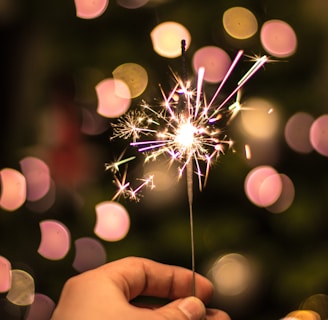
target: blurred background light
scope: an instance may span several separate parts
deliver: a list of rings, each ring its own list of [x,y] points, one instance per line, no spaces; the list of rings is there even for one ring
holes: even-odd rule
[[[212,279],[214,286],[218,293],[224,296],[236,296],[245,293],[248,289],[253,281],[253,277],[251,268],[250,263],[247,258],[243,255],[236,253],[230,253],[220,257],[215,261],[210,269],[209,274],[210,279]]]
[[[6,296],[7,299],[12,303],[19,306],[27,306],[32,304],[34,300],[35,290],[35,286],[33,277],[27,272],[23,270],[17,269],[13,269],[11,273],[11,286]]]
[[[45,258],[51,260],[59,260],[64,258],[68,252],[71,246],[70,239],[70,233],[67,227],[62,223],[58,221],[54,220],[45,220],[40,222],[41,239],[38,250],[38,253]]]
[[[122,115],[129,109],[131,101],[131,97],[129,88],[124,81],[110,78],[109,79],[105,79],[98,83],[96,87],[96,91],[98,99],[98,103],[97,112],[102,116],[109,118],[114,118],[118,117]]]
[[[274,204],[278,200],[281,195],[282,189],[282,183],[281,178],[277,171],[273,168],[269,166],[258,166],[260,167],[253,168],[247,175],[245,179],[245,185],[244,183],[245,192],[250,201],[256,205],[260,207],[267,207]]]
[[[77,17],[84,19],[93,19],[98,17],[103,14],[106,9],[108,5],[109,0],[91,0],[93,1],[87,0],[74,0],[76,9],[76,13]]]
[[[286,175],[284,174],[279,174],[282,186],[281,193],[280,195],[274,203],[266,207],[267,210],[273,213],[281,213],[286,211],[293,203],[295,196],[295,189],[293,181]]]
[[[128,87],[130,92],[131,98],[139,97],[145,90],[147,86],[148,82],[148,75],[146,70],[141,65],[134,63],[124,63],[115,68],[112,73],[114,79],[123,81]]]
[[[47,164],[42,160],[38,158],[34,157],[24,157],[20,162],[22,172],[25,177],[27,186],[27,201],[35,201],[39,200],[47,194],[50,188],[51,181],[50,170]]]
[[[5,168],[0,171],[1,192],[0,197],[0,207],[7,211],[15,211],[23,205],[26,200],[26,180],[22,173],[14,169],[10,168]]]
[[[49,297],[43,294],[39,293],[35,293],[34,298],[34,300],[29,309],[27,313],[26,320],[47,320],[51,319],[52,314],[54,309],[55,309],[55,302]]]
[[[27,201],[25,206],[30,210],[33,212],[39,213],[43,213],[50,209],[55,203],[56,199],[56,187],[55,183],[51,178],[50,185],[48,192],[41,199],[34,201]]]
[[[98,135],[103,133],[108,130],[108,123],[107,119],[103,117],[94,110],[91,110],[87,108],[81,108],[81,118],[82,116],[81,131],[82,133],[88,135]]]
[[[310,141],[314,149],[320,154],[327,157],[328,155],[328,129],[327,131],[328,125],[328,114],[324,114],[314,120],[310,128]]]
[[[83,237],[75,240],[75,255],[72,267],[79,272],[83,272],[88,270],[93,269],[105,263],[106,261],[106,252],[104,246],[97,240],[93,238],[87,237]]]
[[[144,191],[144,196],[142,200],[145,206],[153,209],[155,208],[159,211],[161,207],[165,207],[170,203],[179,202],[179,197],[182,197],[183,187],[179,185],[178,180],[176,167],[169,167],[163,170],[163,165],[157,162],[149,163],[145,169],[145,176],[153,176],[155,188],[152,189],[150,188]]]
[[[118,241],[124,238],[127,234],[129,230],[130,226],[130,218],[128,213],[126,209],[120,203],[112,201],[103,201],[105,202],[98,203],[95,208],[96,210],[96,223],[94,229],[95,234],[100,238],[107,241]]]
[[[184,39],[186,43],[186,50],[189,48],[191,40],[191,36],[188,30],[181,24],[177,22],[172,21],[168,21],[159,24],[152,30],[150,34],[153,47],[154,51],[159,55],[168,58],[175,58],[181,56],[181,43]]]
[[[314,117],[308,113],[304,112],[297,112],[291,116],[288,120],[285,126],[284,133],[285,138],[286,142],[290,148],[296,152],[303,153],[310,153],[313,149],[310,139],[310,129],[312,124],[314,120]]]
[[[322,319],[319,314],[311,310],[296,310],[296,311],[289,312],[287,316],[281,319],[282,320],[322,320]]]
[[[11,264],[5,257],[1,256],[0,257],[0,293],[5,292],[6,292],[10,289],[11,283]]]
[[[316,293],[316,294],[309,295],[311,296],[305,298],[301,303],[299,308],[303,310],[312,311],[314,316],[315,316],[314,320],[318,320],[327,319],[328,315],[328,295],[324,293]],[[299,311],[301,310],[296,310]]]
[[[270,20],[265,22],[262,27],[260,36],[262,45],[265,50],[271,55],[275,57],[282,58],[289,57],[295,53],[297,48],[297,37],[295,32],[291,26],[287,22],[280,20]]]
[[[218,47],[212,46],[207,46],[199,49],[194,53],[193,58],[193,69],[197,72],[199,68],[203,67],[205,68],[204,79],[209,82],[214,83],[220,82],[226,74],[231,64],[231,60],[228,54],[222,49]]]
[[[279,118],[276,106],[270,101],[266,99],[256,97],[252,97],[247,99],[242,105],[242,111],[240,115],[240,119],[242,128],[246,134],[253,138],[260,139],[265,139],[272,138],[277,132],[279,125]]]
[[[148,0],[116,0],[119,5],[125,8],[130,9],[136,9],[141,7],[145,5],[150,1]]]
[[[255,16],[251,11],[246,8],[242,7],[233,7],[226,10],[223,15],[223,26],[225,31],[233,38],[242,40],[247,39],[255,35],[258,29],[258,25],[257,20]]]

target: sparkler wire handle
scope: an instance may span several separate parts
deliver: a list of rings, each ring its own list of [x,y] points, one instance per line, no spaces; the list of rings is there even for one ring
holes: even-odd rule
[[[192,281],[192,285],[191,292],[194,297],[196,292],[195,283],[195,252],[194,237],[193,214],[193,164],[191,158],[186,166],[187,174],[186,180],[187,182],[187,192],[189,208],[190,233],[191,247],[191,259]],[[186,45],[186,41],[183,39],[181,42],[181,47],[182,69],[182,80],[185,85],[187,78],[186,63],[185,59]],[[189,113],[186,97],[184,97],[183,105],[182,109],[184,113]]]
[[[190,227],[191,247],[191,256],[192,282],[192,295],[194,296],[196,295],[195,278],[195,253],[194,236],[193,215],[193,169],[192,162],[189,162],[186,169],[187,169],[187,192],[188,196],[189,212]]]
[[[182,79],[185,83],[186,79],[186,63],[185,59],[186,45],[186,40],[184,39],[182,40],[181,41],[181,49],[182,65],[182,70],[183,74],[182,75]]]

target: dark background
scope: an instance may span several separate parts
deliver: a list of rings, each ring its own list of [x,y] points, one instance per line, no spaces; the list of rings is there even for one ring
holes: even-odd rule
[[[10,167],[19,169],[19,161],[25,156],[42,154],[51,148],[51,130],[43,129],[54,125],[49,113],[54,104],[75,111],[77,124],[81,107],[95,109],[97,101],[92,85],[106,77],[111,77],[112,71],[119,65],[126,62],[135,62],[145,67],[149,76],[149,83],[144,95],[132,101],[135,106],[143,99],[150,101],[160,95],[158,84],[170,88],[170,68],[180,71],[181,59],[168,59],[158,56],[152,49],[149,33],[160,21],[174,20],[186,26],[192,35],[192,43],[187,53],[187,62],[189,66],[193,52],[204,45],[216,45],[224,49],[232,56],[240,47],[250,54],[264,54],[258,34],[250,41],[236,44],[230,41],[224,33],[221,23],[223,11],[234,6],[243,6],[255,13],[260,26],[269,19],[283,19],[293,27],[298,37],[298,47],[296,53],[286,61],[268,65],[247,84],[244,93],[245,97],[255,95],[271,98],[278,102],[282,117],[277,142],[279,146],[275,159],[268,163],[292,179],[296,191],[294,203],[285,213],[275,215],[253,205],[245,196],[243,184],[250,167],[241,155],[228,153],[212,170],[207,188],[201,193],[196,189],[194,202],[196,254],[197,270],[204,272],[207,261],[226,253],[235,252],[251,256],[260,266],[258,290],[245,301],[225,302],[220,300],[217,305],[229,311],[234,319],[280,319],[289,312],[299,308],[302,301],[315,294],[328,293],[328,244],[327,240],[328,206],[327,159],[314,151],[309,154],[297,154],[288,147],[283,138],[283,129],[289,117],[298,111],[305,111],[317,117],[325,113],[328,107],[327,34],[328,30],[327,13],[328,7],[325,1],[301,0],[288,1],[276,0],[239,1],[189,0],[154,2],[143,8],[132,10],[121,8],[112,0],[104,15],[92,20],[76,18],[74,1],[4,0],[0,2],[1,45],[0,168]],[[82,155],[71,159],[79,169],[80,176],[75,183],[64,181],[59,184],[55,204],[45,213],[35,213],[24,206],[14,212],[0,211],[0,254],[8,259],[14,268],[21,268],[30,272],[36,280],[36,291],[46,294],[57,301],[63,283],[69,276],[76,274],[71,265],[74,254],[73,249],[62,261],[48,261],[37,254],[40,237],[39,222],[45,219],[57,219],[68,225],[73,240],[85,236],[92,236],[95,219],[94,205],[101,201],[109,200],[115,191],[111,175],[104,171],[104,163],[110,161],[116,152],[109,140],[110,131],[108,122],[108,130],[96,136],[79,135],[76,139],[85,147]],[[109,243],[104,241],[109,261],[131,255],[143,256],[160,261],[190,267],[190,252],[187,199],[182,181],[177,188],[179,196],[157,206],[141,200],[140,204],[122,200],[131,215],[131,228],[127,237],[119,242]],[[94,70],[94,78],[85,83],[85,92],[80,84],[87,68]],[[328,310],[324,304],[322,316]]]

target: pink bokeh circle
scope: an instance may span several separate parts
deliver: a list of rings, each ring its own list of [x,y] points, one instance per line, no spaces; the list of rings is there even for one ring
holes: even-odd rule
[[[263,48],[270,54],[273,56],[281,58],[288,57],[294,54],[297,48],[297,37],[295,32],[289,24],[284,21],[280,20],[269,20],[264,23],[261,29],[260,37]]]
[[[315,120],[314,121],[310,129],[310,140],[313,147],[318,153],[324,156],[328,156],[328,114],[326,114],[319,117]]]
[[[204,80],[205,80],[211,83],[215,83],[219,82],[223,79],[229,68],[231,64],[231,59],[227,53],[222,49],[218,47],[214,46],[207,46],[203,47],[196,51],[193,57],[193,67],[196,72],[200,67],[205,67]]]

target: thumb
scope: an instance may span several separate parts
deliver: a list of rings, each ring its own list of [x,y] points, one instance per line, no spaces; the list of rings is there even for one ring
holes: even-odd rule
[[[199,299],[193,296],[191,296],[171,303],[164,306],[156,310],[164,319],[177,320],[201,320],[205,319],[206,310],[203,302]]]

